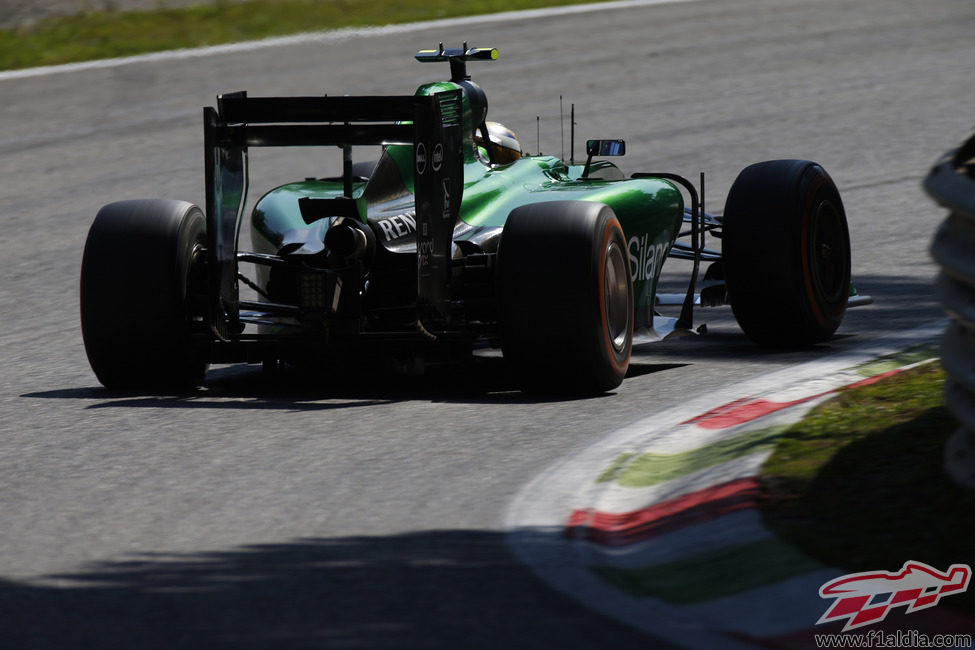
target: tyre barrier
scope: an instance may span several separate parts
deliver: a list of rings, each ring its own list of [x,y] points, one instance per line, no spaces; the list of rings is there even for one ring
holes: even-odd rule
[[[940,158],[923,182],[924,189],[932,199],[950,211],[947,219],[940,224],[931,246],[931,254],[940,267],[936,288],[938,298],[951,320],[942,339],[941,355],[946,374],[945,398],[948,408],[961,424],[946,446],[945,466],[949,476],[963,484],[975,489],[975,133],[957,149],[950,151]]]

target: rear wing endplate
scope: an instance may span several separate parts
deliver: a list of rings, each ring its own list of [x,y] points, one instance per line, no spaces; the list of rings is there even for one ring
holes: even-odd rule
[[[338,146],[345,150],[358,145],[410,145],[414,147],[418,266],[418,320],[429,329],[440,329],[448,316],[451,237],[459,212],[462,189],[462,91],[457,89],[426,96],[301,97],[248,97],[245,91],[217,96],[217,107],[204,108],[204,128],[208,271],[210,302],[208,312],[210,330],[222,341],[244,330],[239,318],[237,243],[248,187],[247,152],[250,147]],[[351,161],[346,166],[346,178],[350,176]]]

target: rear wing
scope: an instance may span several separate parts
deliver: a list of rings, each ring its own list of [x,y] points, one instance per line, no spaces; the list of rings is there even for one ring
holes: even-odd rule
[[[448,315],[450,256],[453,228],[458,218],[463,185],[462,140],[462,91],[457,89],[426,96],[299,97],[248,97],[245,91],[217,96],[217,107],[204,108],[204,128],[208,274],[210,303],[208,307],[209,327],[217,338],[226,341],[244,330],[239,315],[237,244],[248,188],[247,152],[249,147],[341,147],[344,152],[345,211],[352,209],[351,147],[358,145],[412,145],[414,149],[418,269],[418,320],[430,329],[439,329]],[[318,218],[329,215],[327,207],[319,206]]]

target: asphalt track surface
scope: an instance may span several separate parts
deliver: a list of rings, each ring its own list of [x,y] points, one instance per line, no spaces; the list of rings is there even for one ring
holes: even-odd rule
[[[961,140],[971,126],[974,9],[970,2],[699,0],[681,3],[374,32],[240,52],[162,59],[61,73],[0,77],[0,343],[0,647],[434,647],[655,647],[655,640],[583,608],[538,580],[515,560],[505,544],[504,512],[514,495],[544,469],[628,423],[720,387],[826,355],[939,317],[927,247],[942,213],[921,192],[919,182],[938,155]],[[497,364],[488,363],[481,374],[298,386],[267,381],[257,368],[216,368],[201,391],[185,396],[119,396],[101,390],[87,365],[78,324],[78,274],[85,235],[98,207],[114,199],[161,196],[203,202],[201,109],[219,92],[245,89],[256,95],[405,93],[446,71],[412,61],[416,48],[463,42],[500,48],[501,61],[470,68],[490,97],[491,115],[519,132],[525,149],[560,153],[559,96],[575,104],[580,137],[622,137],[628,144],[623,169],[708,175],[709,206],[718,212],[736,172],[748,162],[800,156],[821,162],[836,179],[848,208],[857,283],[877,304],[850,312],[835,341],[800,352],[764,352],[747,341],[726,312],[700,312],[708,335],[636,349],[630,375],[615,393],[588,400],[536,400],[518,394]],[[320,172],[323,162],[274,151],[252,155],[254,189]],[[550,543],[554,531],[538,530],[538,545]]]

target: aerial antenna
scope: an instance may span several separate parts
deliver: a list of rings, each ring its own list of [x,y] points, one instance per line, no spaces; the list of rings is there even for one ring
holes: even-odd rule
[[[565,159],[565,153],[564,130],[564,121],[563,98],[560,94],[560,124],[561,146],[561,159],[564,163]]]
[[[573,102],[570,108],[570,164],[574,164],[574,151],[575,129],[576,124],[575,117],[575,107]]]
[[[540,144],[540,116],[536,115],[536,149],[539,155],[541,155]]]

